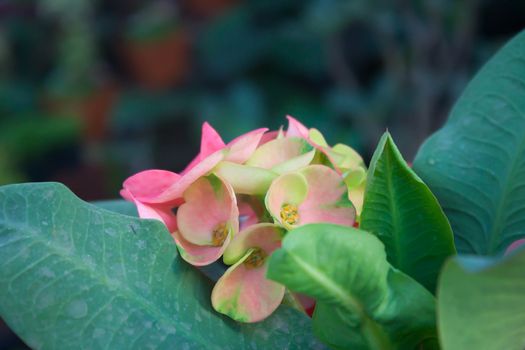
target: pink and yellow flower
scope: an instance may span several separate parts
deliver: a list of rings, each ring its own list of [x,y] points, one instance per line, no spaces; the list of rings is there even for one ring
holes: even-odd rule
[[[216,168],[216,172],[231,183],[236,193],[252,195],[264,195],[267,191],[272,181],[281,174],[299,169],[308,165],[313,161],[315,154],[315,150],[306,140],[297,137],[287,138],[277,135],[277,137],[272,139],[267,140],[259,146],[245,164],[238,164],[227,161],[220,162]]]
[[[311,165],[298,171],[282,175],[273,182],[266,196],[266,206],[275,221],[289,230],[304,224],[323,222],[351,226],[355,223],[355,209],[353,205],[348,199],[346,186],[341,176],[328,167],[321,165]]]
[[[189,186],[199,178],[209,173],[219,162],[223,160],[235,163],[243,163],[248,160],[256,149],[263,135],[267,130],[265,128],[254,130],[235,139],[226,146],[218,134],[208,123],[204,123],[202,129],[201,149],[199,154],[181,174],[172,173],[167,171],[149,170],[139,173],[127,179],[124,183],[124,189],[131,193],[136,200],[147,203],[164,203],[180,199],[185,190]],[[160,182],[154,182],[160,180]]]
[[[172,233],[174,228],[172,209],[183,203],[183,195],[187,188],[201,177],[209,174],[218,163],[223,160],[242,163],[246,161],[254,152],[267,129],[258,129],[238,137],[226,145],[218,134],[208,123],[204,123],[202,129],[201,148],[199,154],[181,174],[163,170],[147,170],[134,175],[125,180],[120,194],[126,199],[135,203],[139,211],[139,217],[162,220]]]
[[[173,234],[182,256],[186,261],[196,266],[208,265],[220,258],[232,238],[239,230],[239,212],[235,195],[231,186],[215,174],[197,179],[184,193],[184,203],[177,210],[177,230]]]
[[[261,223],[249,227],[236,236],[225,251],[223,260],[228,264],[233,264],[218,281],[214,287],[211,298],[214,309],[240,322],[257,322],[267,317],[281,304],[285,291],[285,287],[278,283],[266,279],[267,261],[272,252],[280,247],[284,233],[283,229],[276,225],[268,223]]]
[[[366,169],[360,157],[349,147],[341,144],[330,148],[319,131],[306,127],[290,116],[287,132],[279,131],[266,133],[266,129],[258,129],[243,135],[226,144],[215,130],[207,123],[203,124],[200,154],[179,174],[163,170],[149,170],[136,174],[125,181],[121,192],[124,198],[136,204],[140,217],[161,220],[172,235],[183,259],[195,266],[209,265],[222,257],[225,264],[231,265],[214,287],[211,298],[213,307],[218,311],[242,322],[256,322],[269,316],[281,303],[285,294],[284,286],[266,279],[267,258],[279,247],[286,231],[305,224],[324,222],[350,226],[355,223],[356,209],[350,200],[352,193],[357,193],[356,204],[360,199],[358,191],[366,178]],[[313,301],[307,300],[310,307]]]
[[[348,146],[343,144],[337,144],[332,147],[329,146],[324,137],[318,130],[313,128],[309,129],[293,117],[287,116],[289,124],[286,134],[287,137],[301,137],[308,141],[321,155],[327,159],[329,164],[340,174],[342,175],[348,188],[348,196],[356,208],[357,216],[361,213],[366,182],[366,167],[362,158],[355,150]]]

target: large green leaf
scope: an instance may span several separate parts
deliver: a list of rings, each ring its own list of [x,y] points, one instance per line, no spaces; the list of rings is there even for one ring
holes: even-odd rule
[[[455,253],[455,249],[451,227],[437,200],[426,185],[421,180],[408,166],[394,143],[389,133],[385,133],[380,141],[371,163],[368,175],[363,209],[360,226],[364,230],[376,234],[385,245],[388,260],[392,265],[414,278],[433,293],[436,287],[438,274],[445,259]]]
[[[318,302],[314,316],[314,330],[319,337],[333,348],[342,349],[412,349],[423,341],[436,337],[435,330],[435,302],[433,296],[422,286],[399,270],[392,268],[387,261],[384,246],[375,235],[354,228],[328,224],[313,224],[300,227],[288,233],[283,242],[282,248],[272,254],[269,264],[268,277],[284,284],[292,290],[312,296]]]
[[[294,310],[283,307],[262,323],[249,325],[236,323],[213,312],[210,301],[211,283],[179,257],[173,240],[160,222],[138,219],[110,212],[80,201],[63,186],[56,184],[28,184],[0,187],[0,259],[2,266],[0,273],[0,315],[25,342],[33,348],[52,349],[175,349],[236,349],[240,347],[254,349],[300,349],[320,346],[313,338],[309,319]]]
[[[136,207],[133,203],[120,199],[116,199],[110,200],[96,201],[91,203],[100,208],[117,213],[134,217],[138,217],[138,213]]]
[[[454,232],[458,252],[487,255],[501,253],[513,241],[525,236],[525,33],[523,31],[507,44],[478,74],[471,82],[453,109],[446,125],[424,143],[417,156],[413,166],[416,171],[435,193],[450,221]]]
[[[115,199],[111,200],[106,200],[91,202],[98,207],[117,213],[130,216],[137,217],[139,216],[136,207],[133,203],[124,200]],[[223,263],[222,260],[220,260],[210,265],[197,267],[200,272],[201,272],[212,281],[215,282],[223,275],[226,270],[228,266]]]
[[[525,250],[521,250],[501,260],[494,257],[486,257],[468,256],[455,258],[446,263],[438,287],[438,303],[440,338],[445,350],[479,349],[484,350],[521,350],[525,348],[525,308],[523,300],[525,293]]]

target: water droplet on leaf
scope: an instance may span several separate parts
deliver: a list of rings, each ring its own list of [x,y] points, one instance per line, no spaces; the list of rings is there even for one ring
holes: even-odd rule
[[[82,300],[73,300],[69,305],[67,309],[67,314],[71,317],[77,319],[85,317],[87,315],[88,309],[86,302]]]

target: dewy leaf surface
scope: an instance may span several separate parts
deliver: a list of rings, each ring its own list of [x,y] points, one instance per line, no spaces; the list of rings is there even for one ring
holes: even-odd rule
[[[440,337],[442,345],[445,350],[480,349],[487,350],[521,350],[525,348],[525,307],[523,301],[525,293],[525,250],[522,249],[504,258],[469,256],[454,258],[445,264],[438,288],[438,304]]]
[[[354,228],[329,224],[310,224],[292,230],[284,238],[282,248],[274,252],[270,258],[268,277],[286,285],[291,290],[309,295],[317,300],[317,306],[314,315],[314,330],[321,339],[335,349],[413,349],[425,340],[435,339],[435,301],[431,293],[407,275],[394,268],[387,262],[383,244],[375,235]]]
[[[210,301],[211,285],[206,278],[179,258],[174,241],[161,223],[128,217],[107,211],[81,201],[60,184],[27,184],[0,187],[0,259],[2,266],[0,273],[0,315],[29,346],[40,349],[230,349],[288,349],[323,348],[312,337],[310,319],[294,310],[283,307],[262,323],[249,325],[236,323],[213,312]]]
[[[372,160],[367,179],[365,198],[360,227],[364,230],[375,234],[385,245],[388,261],[395,267],[409,275],[434,293],[439,272],[443,263],[447,257],[455,254],[454,240],[450,225],[437,200],[429,189],[405,162],[389,134],[385,133],[380,142]]]
[[[490,255],[501,253],[514,241],[525,236],[525,32],[521,32],[501,49],[485,66],[470,83],[454,107],[446,125],[426,141],[419,151],[414,163],[414,169],[429,186],[440,202],[451,223],[459,253]]]

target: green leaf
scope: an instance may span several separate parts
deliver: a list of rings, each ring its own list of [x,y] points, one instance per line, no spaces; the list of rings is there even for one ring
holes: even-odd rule
[[[437,200],[426,185],[421,180],[408,166],[394,143],[389,133],[385,133],[380,141],[371,163],[368,175],[363,209],[360,226],[364,230],[376,234],[385,245],[388,261],[395,267],[409,275],[434,293],[436,287],[438,275],[442,265],[447,257],[455,254],[455,250],[452,231],[450,225]]]
[[[440,202],[452,225],[458,252],[485,255],[500,254],[512,242],[525,236],[525,49],[525,32],[521,32],[502,49],[485,66],[471,82],[453,109],[446,125],[426,141],[419,151],[414,163],[414,169],[430,187]]]
[[[302,226],[289,232],[283,242],[282,248],[273,253],[269,261],[268,277],[286,285],[291,290],[306,294],[316,299],[318,303],[314,315],[314,330],[320,339],[336,349],[411,349],[427,339],[435,338],[435,302],[432,294],[408,276],[393,267],[387,262],[383,244],[372,234],[354,228],[328,224],[313,224]]]
[[[444,349],[521,350],[525,348],[525,314],[523,310],[523,297],[525,293],[525,250],[522,249],[502,259],[491,257],[466,256],[452,259],[445,264],[438,288],[438,303],[440,339]]]
[[[135,204],[124,200],[106,200],[91,202],[97,207],[117,213],[134,217],[139,217]],[[212,281],[215,282],[223,275],[227,268],[227,266],[220,261],[218,261],[210,265],[197,267],[197,269],[201,272]]]
[[[252,349],[271,349],[320,347],[311,334],[310,321],[304,316],[292,309],[282,308],[261,324],[238,324],[214,312],[210,304],[211,284],[197,270],[181,260],[171,236],[160,222],[139,219],[112,213],[81,201],[59,184],[26,184],[0,187],[0,295],[0,315],[30,347],[48,349],[75,349],[81,348],[102,349],[231,349],[240,346]]]
[[[109,200],[97,201],[91,203],[100,208],[113,212],[120,214],[134,217],[138,217],[138,213],[136,207],[133,203],[124,200],[118,199],[113,200]]]

